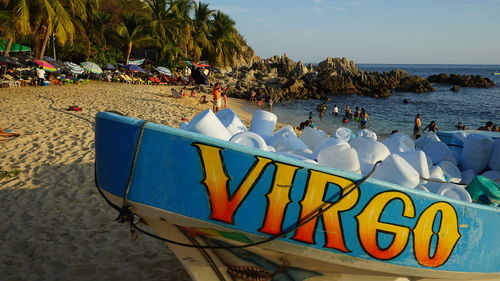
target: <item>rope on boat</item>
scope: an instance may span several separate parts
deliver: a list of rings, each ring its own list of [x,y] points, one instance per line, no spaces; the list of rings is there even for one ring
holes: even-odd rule
[[[347,191],[343,194],[334,202],[324,202],[314,210],[308,214],[292,228],[263,240],[257,242],[240,245],[223,246],[203,245],[197,245],[189,244],[164,238],[147,231],[139,227],[138,224],[140,221],[134,222],[134,214],[130,209],[131,205],[127,203],[127,197],[130,190],[139,150],[142,141],[142,137],[146,121],[143,122],[137,142],[133,160],[127,184],[127,188],[125,194],[122,207],[117,206],[108,199],[97,183],[97,166],[95,169],[96,175],[95,179],[96,187],[109,205],[119,212],[118,218],[116,220],[123,224],[127,222],[130,224],[132,237],[134,237],[136,230],[146,235],[159,240],[181,246],[193,248],[208,249],[221,249],[244,248],[255,246],[270,242],[285,236],[314,219],[315,219],[334,206],[344,198],[359,187],[363,183],[374,173],[377,167],[382,161],[376,162],[371,171],[364,177],[355,182],[353,182],[345,188]],[[333,195],[329,200],[334,200],[337,195]]]

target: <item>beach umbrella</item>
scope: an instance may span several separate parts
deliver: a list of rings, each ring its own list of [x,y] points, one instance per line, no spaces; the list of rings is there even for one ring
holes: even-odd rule
[[[107,64],[105,68],[107,70],[115,70],[116,69],[114,65],[112,64]]]
[[[141,72],[145,73],[145,72],[142,68],[137,65],[129,65],[131,64],[127,65],[124,67],[131,71],[137,72]]]
[[[43,59],[44,60],[50,63],[58,61],[52,57],[48,56],[44,56]]]
[[[170,76],[172,75],[171,71],[168,68],[160,66],[158,67],[156,67],[155,70],[162,74],[166,74],[164,75]]]
[[[53,66],[53,65],[43,60],[32,60],[32,62],[42,67],[43,67],[44,70],[51,72],[56,72],[57,70],[57,68]]]
[[[17,58],[4,56],[0,56],[0,63],[7,64],[11,65],[15,67],[22,67],[24,66]]]
[[[10,52],[24,52],[31,51],[31,49],[30,47],[15,43],[11,45]],[[4,52],[8,42],[7,40],[0,40],[0,52]]]
[[[75,63],[71,62],[64,62],[64,65],[69,72],[75,74],[83,74],[84,70],[81,66]]]
[[[101,74],[103,72],[101,68],[96,64],[95,63],[86,61],[87,62],[82,62],[81,64],[84,69],[91,72],[95,74]]]

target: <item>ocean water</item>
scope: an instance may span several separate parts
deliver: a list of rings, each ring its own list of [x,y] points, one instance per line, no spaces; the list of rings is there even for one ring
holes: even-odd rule
[[[444,85],[434,84],[435,92],[424,93],[393,92],[392,96],[385,98],[362,97],[355,95],[349,95],[331,96],[332,100],[327,103],[327,114],[321,119],[316,109],[317,105],[323,102],[319,100],[293,100],[273,105],[273,111],[278,117],[279,122],[296,126],[307,119],[310,111],[312,111],[314,121],[319,128],[331,135],[339,127],[348,127],[356,131],[360,129],[357,122],[353,120],[343,125],[342,120],[344,109],[348,104],[353,110],[356,106],[365,109],[369,115],[370,121],[367,128],[377,133],[382,139],[388,136],[393,129],[412,135],[414,119],[417,114],[421,114],[423,128],[433,120],[441,130],[454,130],[456,125],[459,121],[471,129],[476,129],[490,120],[500,126],[500,75],[493,76],[492,72],[500,72],[500,65],[419,65],[409,64],[405,65],[387,64],[359,64],[358,69],[365,71],[388,71],[398,68],[406,70],[411,75],[418,75],[426,78],[430,75],[444,73],[448,74],[452,73],[464,75],[480,75],[491,79],[496,83],[495,87],[487,89],[462,87],[460,91],[455,93],[450,90],[451,85]],[[334,117],[331,113],[335,103],[339,108],[339,117]],[[406,98],[409,102],[407,105],[401,101]]]

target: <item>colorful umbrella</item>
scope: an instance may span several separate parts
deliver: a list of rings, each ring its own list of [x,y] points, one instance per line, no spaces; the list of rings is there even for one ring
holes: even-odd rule
[[[143,73],[145,72],[142,68],[137,65],[129,65],[131,64],[127,65],[124,67],[131,71],[138,72],[143,72]]]
[[[103,72],[101,68],[96,64],[92,62],[88,62],[82,62],[81,64],[85,70],[89,71],[95,74],[101,74]]]
[[[81,66],[75,63],[71,62],[64,62],[64,64],[68,71],[74,74],[83,74],[84,70]]]
[[[145,59],[139,59],[137,60],[130,60],[128,63],[128,65],[140,65],[144,63]]]
[[[168,68],[160,66],[158,67],[156,67],[155,70],[162,74],[166,74],[164,75],[170,76],[172,75],[171,71]]]
[[[51,72],[56,72],[57,70],[58,69],[49,63],[43,60],[33,60],[32,62],[42,67],[43,67],[44,70]]]

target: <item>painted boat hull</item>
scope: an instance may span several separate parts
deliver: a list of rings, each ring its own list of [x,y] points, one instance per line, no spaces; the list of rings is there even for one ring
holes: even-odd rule
[[[332,280],[335,276],[341,280],[393,280],[398,277],[442,279],[500,279],[499,223],[500,213],[498,208],[462,202],[372,179],[351,190],[361,176],[298,161],[276,153],[262,151],[172,128],[110,113],[99,113],[96,118],[96,182],[110,200],[118,205],[122,204],[125,196],[132,212],[143,219],[159,236],[176,241],[182,240],[202,245],[223,246],[249,244],[290,231],[286,235],[270,242],[242,249],[215,250],[182,248],[169,243],[194,280],[233,280],[238,274],[230,270],[247,269],[243,274],[248,275],[252,268],[267,271],[274,280]],[[303,221],[322,203],[324,212],[299,227],[298,222]],[[330,203],[334,204],[329,210],[324,206]]]
[[[453,135],[453,134],[458,133],[476,134],[480,134],[491,137],[493,139],[500,139],[500,133],[498,132],[487,131],[477,130],[454,130],[450,131],[439,131],[435,134],[440,138],[440,140],[447,144],[451,144],[451,139]]]

